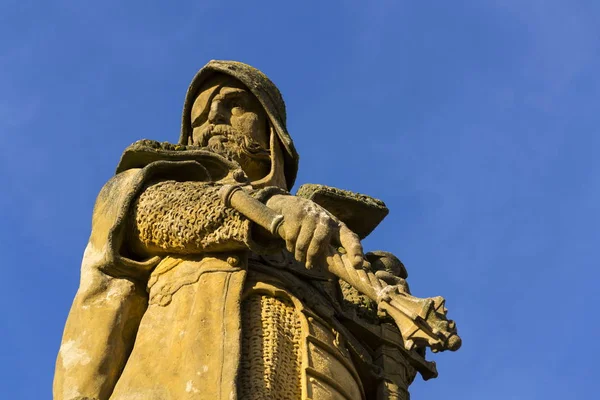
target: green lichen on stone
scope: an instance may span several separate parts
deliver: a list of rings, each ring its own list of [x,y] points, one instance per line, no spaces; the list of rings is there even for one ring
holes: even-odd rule
[[[143,150],[152,149],[157,150],[180,151],[198,149],[198,146],[190,146],[179,144],[174,144],[167,142],[161,142],[153,140],[147,139],[143,139],[135,142],[127,148],[131,150],[136,150],[145,149]]]
[[[387,208],[384,202],[380,200],[367,195],[346,190],[340,189],[318,184],[303,184],[298,190],[296,196],[308,198],[312,197],[314,193],[325,193],[331,196],[349,199],[359,202],[371,207],[388,209]]]

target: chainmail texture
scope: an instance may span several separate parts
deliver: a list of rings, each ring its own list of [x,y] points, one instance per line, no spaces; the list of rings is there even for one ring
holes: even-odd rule
[[[243,301],[242,310],[242,358],[238,380],[238,398],[246,400],[296,400],[301,398],[301,356],[300,352],[301,334],[301,322],[299,316],[292,303],[288,300],[260,294],[253,294]]]
[[[165,252],[183,254],[245,248],[249,241],[249,221],[234,209],[225,206],[218,196],[219,186],[211,183],[192,181],[183,182],[173,181],[164,181],[148,186],[134,202],[134,211],[132,221],[132,232],[146,249],[158,250]]]
[[[376,324],[381,322],[378,316],[377,304],[366,296],[357,291],[356,289],[346,282],[340,279],[339,283],[343,297],[343,305],[345,308],[349,308],[355,311],[357,315],[371,323]]]

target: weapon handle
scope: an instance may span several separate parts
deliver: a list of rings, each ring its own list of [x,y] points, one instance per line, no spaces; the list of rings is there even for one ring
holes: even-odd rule
[[[226,206],[231,207],[235,209],[255,223],[264,228],[273,234],[285,239],[285,233],[282,228],[283,216],[277,213],[273,210],[267,207],[258,200],[249,195],[243,190],[241,186],[229,185],[224,185],[219,191],[219,195]]]
[[[345,255],[330,245],[327,254],[328,271],[348,283],[361,293],[373,300],[395,320],[405,340],[405,345],[409,351],[415,344],[413,340],[419,338],[426,341],[433,348],[443,350],[447,348],[454,351],[460,347],[460,338],[452,332],[449,337],[432,330],[429,321],[432,317],[436,323],[439,319],[435,313],[433,300],[412,298],[410,301],[407,295],[403,296],[390,290],[394,288],[376,277],[374,273],[363,268],[356,269],[342,259]],[[285,233],[282,228],[283,216],[277,213],[245,192],[241,186],[225,185],[218,192],[225,205],[234,208],[249,219],[273,234],[285,239]],[[445,313],[440,315],[445,319]]]

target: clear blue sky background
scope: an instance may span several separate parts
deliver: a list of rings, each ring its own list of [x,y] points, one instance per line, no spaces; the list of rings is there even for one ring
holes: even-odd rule
[[[288,126],[302,157],[298,183],[319,183],[365,193],[385,200],[392,213],[364,243],[366,250],[391,250],[405,262],[414,294],[422,296],[444,295],[465,343],[459,352],[434,355],[441,377],[425,383],[418,377],[412,387],[413,399],[587,399],[597,397],[596,369],[600,354],[598,314],[600,194],[600,91],[600,1],[535,0],[418,2],[414,1],[179,1],[175,2],[3,0],[0,4],[0,236],[2,282],[1,355],[2,399],[50,399],[53,366],[67,312],[78,285],[80,259],[89,234],[92,206],[99,189],[112,175],[123,148],[140,138],[177,141],[184,91],[195,72],[210,59],[238,59],[262,69],[280,88],[288,104]]]

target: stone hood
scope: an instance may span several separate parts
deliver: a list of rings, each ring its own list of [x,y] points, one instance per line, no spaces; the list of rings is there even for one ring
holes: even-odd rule
[[[297,173],[299,157],[286,127],[286,113],[285,104],[279,91],[266,75],[257,69],[241,62],[212,60],[199,70],[189,86],[184,103],[179,144],[187,145],[192,132],[192,128],[190,120],[191,110],[196,97],[203,83],[214,74],[219,73],[233,77],[243,83],[254,95],[259,101],[265,110],[283,153],[284,171],[287,189],[292,189]]]

